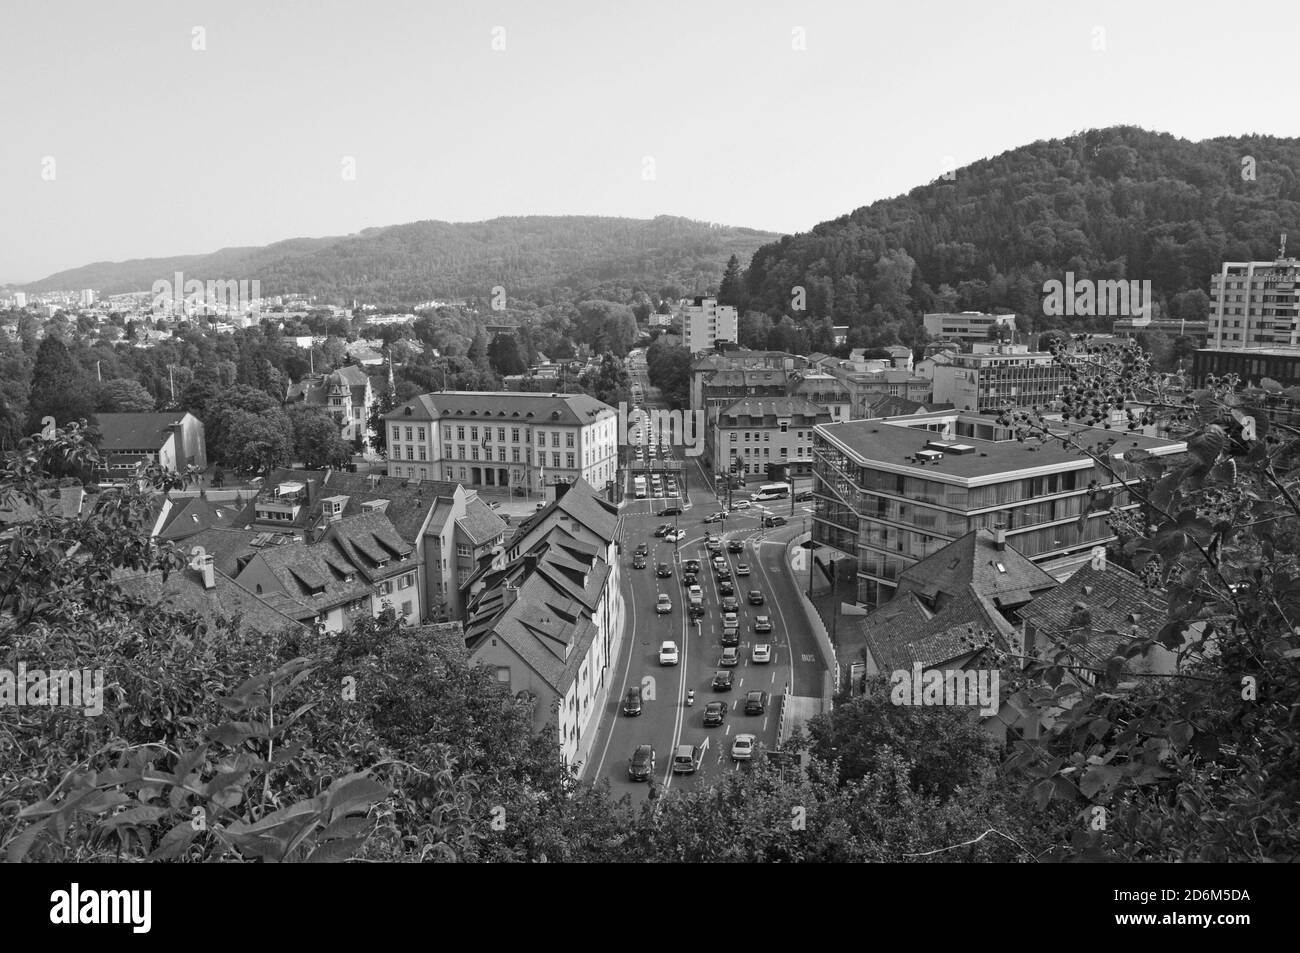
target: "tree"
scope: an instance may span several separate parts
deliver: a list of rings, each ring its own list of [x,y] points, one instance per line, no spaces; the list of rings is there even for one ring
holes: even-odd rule
[[[48,336],[39,344],[33,369],[28,407],[27,431],[34,434],[42,429],[44,417],[53,417],[59,426],[84,419],[93,420],[95,405],[94,389],[88,377],[72,359],[62,341],[53,336]]]
[[[156,403],[152,394],[136,380],[125,378],[119,378],[106,381],[99,388],[97,410],[101,412],[149,412],[155,409]]]
[[[735,307],[739,312],[743,313],[745,304],[744,297],[745,290],[738,257],[733,254],[729,259],[722,277],[717,297],[718,304]]]
[[[659,389],[666,400],[676,409],[689,405],[691,377],[691,354],[686,347],[665,344],[662,340],[657,340],[647,349],[647,372],[651,384]]]
[[[343,466],[350,462],[352,451],[350,444],[341,438],[339,426],[327,411],[317,406],[299,404],[291,408],[288,415],[292,425],[294,436],[293,441],[294,457],[307,468],[315,470]]]
[[[522,374],[527,369],[527,365],[521,356],[518,339],[512,334],[497,334],[488,348],[488,359],[495,372],[501,376]]]
[[[277,408],[269,413],[254,413],[237,407],[223,411],[218,417],[220,438],[212,455],[227,465],[250,470],[262,470],[279,466],[289,461],[294,452],[294,429],[286,414]]]

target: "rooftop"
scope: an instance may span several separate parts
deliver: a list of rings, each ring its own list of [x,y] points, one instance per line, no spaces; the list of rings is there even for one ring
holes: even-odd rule
[[[720,417],[790,417],[796,415],[802,415],[806,417],[830,417],[829,412],[819,405],[805,398],[799,397],[748,397],[737,401],[721,410]]]
[[[398,421],[407,419],[436,420],[446,417],[474,421],[478,419],[496,422],[550,423],[573,426],[586,425],[615,414],[614,408],[589,396],[581,394],[551,394],[510,391],[488,392],[461,391],[424,394],[400,406],[385,416],[386,420]]]
[[[101,435],[98,445],[102,451],[152,449],[160,448],[173,425],[180,423],[188,414],[182,411],[158,412],[102,413],[96,414],[96,425]]]

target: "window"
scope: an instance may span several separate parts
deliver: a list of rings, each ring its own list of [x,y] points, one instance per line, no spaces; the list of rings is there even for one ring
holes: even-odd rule
[[[460,586],[464,586],[470,575],[470,570],[466,569],[463,569],[458,572],[458,583]]]
[[[462,466],[459,469],[459,476],[461,481],[464,481],[467,477],[467,473],[466,468]]]
[[[497,681],[504,684],[508,684],[510,681],[510,668],[506,666],[498,666],[496,672]]]
[[[519,448],[515,447],[511,449],[512,462],[516,463],[520,463],[520,452]]]
[[[452,458],[452,448],[450,444],[444,444],[443,449],[444,457],[448,459]]]
[[[449,466],[445,468],[446,478],[449,482],[450,481],[454,480],[454,468]]]
[[[426,449],[422,444],[418,449],[418,458],[421,462],[426,460]]]
[[[575,469],[575,453],[566,453],[566,467],[569,469]]]
[[[457,432],[457,440],[461,441],[465,440],[465,430],[464,426],[457,426],[456,430]]]
[[[519,428],[512,428],[511,433],[511,440],[516,443],[519,442],[519,435],[520,433]]]
[[[478,427],[470,427],[470,437],[471,441],[478,441]]]
[[[565,444],[567,448],[574,448],[574,436],[573,432],[566,432],[565,437],[566,441]]]
[[[457,544],[457,555],[463,557],[467,558],[472,556],[472,552],[469,546],[462,544]]]
[[[505,442],[505,428],[498,428],[497,432],[497,436],[498,442]]]
[[[555,448],[559,447],[559,432],[552,432],[551,437],[551,446]]]
[[[402,613],[404,616],[408,616],[412,614],[413,606],[413,601],[406,601],[402,603]]]
[[[401,428],[397,425],[393,425],[392,429],[391,438],[392,442],[396,442],[400,440],[400,432]]]
[[[553,462],[552,464],[555,469],[560,469],[560,455],[557,451],[551,455]]]
[[[417,436],[418,440],[423,441],[425,440],[425,428],[420,426],[417,430]]]
[[[399,583],[399,589],[408,589],[413,585],[414,579],[414,574],[408,573],[400,578]]]
[[[414,448],[408,445],[406,448],[406,460],[414,460]]]
[[[408,442],[413,440],[413,429],[410,425],[405,428],[405,438]]]
[[[506,451],[504,447],[498,447],[498,462],[505,462],[506,458]]]
[[[780,422],[780,432],[784,434],[788,432],[788,422]]]
[[[479,461],[479,449],[478,445],[471,445],[471,459],[475,461]]]
[[[538,441],[538,446],[545,446],[545,431],[538,431],[537,435]]]

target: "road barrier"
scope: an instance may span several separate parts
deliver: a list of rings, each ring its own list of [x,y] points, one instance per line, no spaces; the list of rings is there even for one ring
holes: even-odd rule
[[[788,544],[786,557],[792,578],[796,581],[796,589],[799,593],[799,598],[822,659],[824,670],[822,693],[823,711],[831,711],[834,687],[838,682],[838,662],[826,627],[818,611],[800,584],[803,573],[796,573],[793,567],[793,553],[798,546],[811,538],[811,534],[802,534],[797,536]],[[808,558],[813,559],[812,551],[808,550]]]
[[[786,715],[788,706],[789,690],[789,683],[786,682],[781,699],[778,722],[778,736],[777,741],[778,749],[787,740],[786,725]]]

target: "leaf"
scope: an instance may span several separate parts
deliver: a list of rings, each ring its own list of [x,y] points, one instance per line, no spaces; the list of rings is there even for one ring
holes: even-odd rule
[[[30,850],[48,822],[48,817],[31,825],[10,843],[6,858],[7,863],[20,863]]]
[[[326,809],[335,818],[352,811],[362,805],[366,807],[389,796],[391,789],[374,781],[365,775],[358,773],[346,777],[335,782],[328,794]]]
[[[1112,788],[1119,779],[1121,773],[1120,769],[1106,765],[1093,765],[1088,768],[1080,782],[1080,789],[1084,796],[1091,799],[1099,792]]]
[[[111,828],[127,824],[148,824],[170,813],[166,808],[150,806],[141,806],[124,811],[99,821],[99,826],[105,828]]]
[[[365,843],[364,838],[347,838],[319,844],[307,859],[306,863],[334,863],[343,861],[354,855]]]

